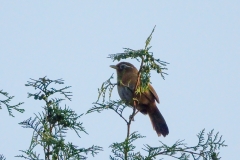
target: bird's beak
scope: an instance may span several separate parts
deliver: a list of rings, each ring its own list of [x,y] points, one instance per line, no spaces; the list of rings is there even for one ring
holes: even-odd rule
[[[110,65],[111,68],[116,69],[117,69],[117,66],[115,65]]]

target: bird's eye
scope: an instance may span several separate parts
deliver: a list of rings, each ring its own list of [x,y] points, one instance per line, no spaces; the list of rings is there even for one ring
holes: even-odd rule
[[[120,68],[121,70],[125,68],[126,66],[127,65],[123,64],[119,66],[121,67]]]

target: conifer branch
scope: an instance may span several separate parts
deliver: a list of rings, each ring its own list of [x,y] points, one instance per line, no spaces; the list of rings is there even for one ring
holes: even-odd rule
[[[12,113],[12,109],[13,109],[21,113],[23,113],[25,110],[18,107],[23,104],[23,102],[19,102],[19,103],[15,105],[11,105],[9,104],[10,102],[14,97],[15,96],[9,96],[9,95],[8,93],[3,91],[4,90],[0,90],[0,94],[7,98],[8,99],[2,100],[0,100],[0,109],[2,109],[2,104],[4,104],[7,108],[8,112],[10,116],[14,117],[14,115]]]
[[[19,150],[24,154],[16,156],[27,159],[39,159],[40,155],[34,151],[36,147],[42,147],[44,152],[44,160],[67,160],[74,159],[78,160],[87,158],[84,154],[90,153],[93,157],[100,151],[102,151],[102,147],[97,146],[93,145],[92,147],[86,148],[80,148],[72,144],[73,143],[66,142],[65,138],[68,130],[73,130],[80,139],[80,132],[87,133],[81,122],[78,121],[84,114],[78,115],[71,109],[65,105],[65,107],[60,107],[60,102],[66,99],[71,100],[72,92],[66,91],[71,87],[69,86],[58,89],[50,88],[50,85],[54,84],[58,84],[62,85],[65,82],[61,79],[51,80],[46,77],[44,77],[37,80],[33,79],[27,82],[26,86],[34,87],[38,91],[35,93],[28,93],[28,97],[32,97],[36,100],[42,101],[45,103],[44,110],[36,114],[34,118],[30,118],[24,121],[19,123],[22,127],[26,128],[30,128],[33,130],[33,134],[29,148],[30,149],[24,150]],[[65,98],[60,98],[52,97],[57,93],[61,94]]]

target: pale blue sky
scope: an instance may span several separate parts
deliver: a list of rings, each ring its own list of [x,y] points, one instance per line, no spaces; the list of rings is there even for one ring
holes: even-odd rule
[[[1,123],[0,154],[4,154],[8,160],[13,159],[15,155],[20,154],[19,150],[28,148],[32,133],[32,129],[23,129],[17,124],[41,110],[42,102],[27,98],[27,92],[34,92],[34,90],[23,85],[31,78],[37,78],[47,76],[52,79],[64,78],[66,85],[72,85],[73,100],[65,103],[78,113],[84,113],[90,108],[97,97],[97,88],[114,72],[109,65],[118,63],[106,58],[110,54],[123,52],[123,47],[128,47],[134,49],[140,49],[144,47],[145,40],[155,24],[156,28],[151,44],[154,56],[170,63],[166,80],[162,80],[160,75],[153,73],[151,81],[162,102],[158,106],[165,118],[169,127],[170,133],[166,138],[158,137],[152,127],[148,116],[138,114],[132,126],[132,131],[138,131],[147,137],[137,142],[139,151],[142,147],[142,143],[157,146],[160,140],[169,145],[173,144],[177,139],[185,139],[190,146],[197,143],[196,134],[205,127],[207,131],[214,129],[222,134],[228,147],[221,150],[221,156],[223,160],[230,159],[237,159],[240,146],[239,108],[240,104],[240,76],[239,72],[240,68],[240,1],[226,1],[220,0],[216,1],[150,1],[146,2],[140,1],[55,1],[1,1],[0,3],[0,65],[1,71],[0,88],[15,96],[12,103],[25,102],[22,106],[27,111],[23,114],[14,112],[15,118],[9,117],[6,108],[0,110]],[[93,144],[104,147],[104,151],[99,153],[96,158],[88,157],[92,159],[108,159],[110,152],[109,145],[113,142],[120,142],[124,140],[126,133],[126,127],[123,121],[111,111],[106,111],[101,114],[95,113],[81,117],[82,121],[89,135],[82,134],[82,139],[77,139],[76,135],[68,138],[80,147],[87,147]],[[118,98],[117,90],[114,90],[113,98]],[[129,61],[138,66],[137,61]],[[165,160],[171,160],[167,156]]]

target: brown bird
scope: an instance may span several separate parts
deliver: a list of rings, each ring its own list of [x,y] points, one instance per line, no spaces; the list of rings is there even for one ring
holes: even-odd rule
[[[159,136],[163,135],[164,137],[169,134],[168,126],[167,125],[164,118],[158,109],[155,102],[156,100],[159,104],[159,99],[157,94],[152,86],[149,83],[149,89],[143,93],[135,95],[137,96],[136,109],[138,110],[145,115],[148,114],[150,118],[153,127]],[[112,65],[109,67],[116,69],[117,73],[117,80],[118,92],[121,99],[125,101],[129,104],[134,107],[133,95],[135,86],[137,82],[138,75],[138,71],[135,66],[130,63],[126,62],[120,62],[120,63],[116,65]]]

